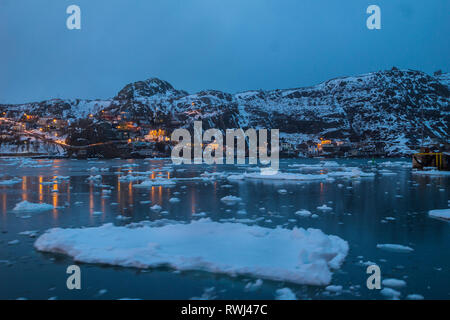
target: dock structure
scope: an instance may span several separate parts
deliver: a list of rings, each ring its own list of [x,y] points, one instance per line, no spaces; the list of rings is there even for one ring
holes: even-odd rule
[[[442,171],[450,171],[450,152],[420,152],[422,153],[417,153],[413,155],[412,160],[412,164],[415,169],[423,170],[426,168],[430,168],[432,167]]]

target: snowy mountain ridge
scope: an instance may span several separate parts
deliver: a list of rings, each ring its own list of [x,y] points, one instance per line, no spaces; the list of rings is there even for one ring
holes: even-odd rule
[[[91,114],[97,115],[104,111],[114,115],[125,112],[134,120],[148,120],[156,126],[171,128],[180,127],[191,127],[194,120],[202,120],[204,129],[211,127],[222,129],[239,127],[248,128],[278,128],[286,140],[294,140],[298,143],[316,140],[320,137],[326,138],[359,141],[367,140],[409,144],[415,144],[423,136],[445,142],[449,141],[450,105],[449,73],[431,76],[419,71],[394,69],[374,72],[361,75],[332,79],[311,87],[269,90],[253,90],[232,94],[215,90],[206,90],[193,94],[174,88],[169,82],[155,78],[128,84],[113,99],[103,100],[83,100],[79,99],[65,100],[55,99],[41,102],[16,105],[0,105],[0,111],[19,111],[31,114],[54,116],[70,119],[84,118]]]

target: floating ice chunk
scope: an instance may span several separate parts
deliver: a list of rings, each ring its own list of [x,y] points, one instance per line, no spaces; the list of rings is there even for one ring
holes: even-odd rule
[[[260,173],[247,173],[243,175],[247,179],[252,179],[275,180],[284,180],[301,181],[322,180],[326,180],[327,176],[328,175],[322,174],[324,175],[318,174],[305,174],[287,173],[277,172],[279,173],[269,175],[265,175]]]
[[[177,183],[171,179],[158,178],[156,179],[150,179],[142,181],[140,184],[134,184],[133,187],[136,188],[146,188],[154,186],[173,186]]]
[[[375,173],[371,172],[366,172],[360,171],[360,177],[366,178],[375,177]]]
[[[117,218],[115,219],[123,221],[130,220],[131,218],[132,217],[122,216],[124,215],[119,215],[115,217]]]
[[[349,251],[348,243],[337,236],[323,234],[322,230],[296,228],[292,230],[279,228],[273,229],[236,223],[217,223],[205,218],[188,224],[170,224],[159,227],[152,227],[143,223],[126,226],[116,226],[109,224],[98,227],[75,229],[51,229],[37,239],[34,245],[38,251],[63,253],[73,257],[75,261],[143,268],[169,266],[177,270],[196,270],[233,275],[251,276],[256,278],[312,285],[329,285],[332,275],[331,269],[339,269]],[[272,252],[272,256],[268,260],[266,252]]]
[[[17,184],[22,182],[22,179],[18,178],[12,178],[14,179],[4,180],[0,181],[0,185],[5,186]]]
[[[144,200],[139,202],[141,203],[139,204],[149,204],[152,202],[149,200]]]
[[[30,236],[28,237],[34,238],[38,235],[38,231],[37,230],[35,231],[24,231],[19,233],[19,235]]]
[[[398,291],[390,288],[384,288],[380,291],[380,295],[381,294],[386,297],[394,300],[398,300],[401,295],[402,294]]]
[[[321,166],[324,167],[338,167],[340,166],[337,162],[333,161],[323,161],[322,163],[321,161]]]
[[[309,217],[311,216],[311,212],[307,210],[301,209],[303,210],[300,210],[296,212],[295,213],[295,214],[300,216],[303,217]]]
[[[356,168],[352,168],[351,170],[339,171],[333,171],[328,173],[329,178],[330,177],[347,178],[358,178],[363,176],[366,177],[372,177],[375,175],[372,173],[366,173]]]
[[[405,287],[406,286],[406,282],[404,280],[389,278],[390,279],[386,279],[382,280],[382,285],[388,287],[394,288],[398,288]]]
[[[279,189],[277,192],[282,195],[287,194],[288,191],[285,189]]]
[[[238,175],[231,175],[227,177],[227,180],[232,181],[230,182],[235,181],[239,181],[244,179],[244,175],[240,174]]]
[[[364,261],[360,260],[359,263],[360,265],[365,266],[377,265],[377,263],[370,261]]]
[[[297,300],[297,298],[295,294],[291,289],[287,288],[284,288],[276,290],[275,297],[276,300]]]
[[[379,170],[379,173],[384,176],[393,176],[398,174],[395,172],[389,171],[391,170],[381,169],[383,170]]]
[[[14,207],[13,211],[18,212],[37,212],[46,211],[54,209],[52,205],[44,203],[35,203],[29,202],[25,200],[19,203]]]
[[[20,241],[18,240],[12,240],[7,243],[9,245],[15,245],[20,243]]]
[[[105,289],[100,289],[102,290],[99,290],[97,294],[100,296],[101,295],[103,295],[107,293],[109,291]]]
[[[415,250],[407,246],[396,244],[379,244],[378,243],[377,248],[384,250],[393,252],[408,253],[413,251]]]
[[[227,205],[233,205],[242,200],[240,197],[237,197],[235,196],[230,195],[222,198],[221,199],[222,203],[223,202]]]
[[[216,298],[216,292],[215,287],[208,287],[210,288],[205,288],[201,296],[199,297],[193,297],[189,300],[212,300]]]
[[[156,212],[160,212],[162,209],[162,207],[156,204],[151,207],[149,208],[153,211]]]
[[[428,212],[428,214],[430,217],[447,220],[450,220],[450,209],[440,209],[436,210],[432,210]]]
[[[86,180],[90,181],[94,181],[101,180],[102,178],[102,176],[100,175],[92,176],[92,175]]]
[[[337,293],[342,292],[343,288],[341,285],[330,285],[326,287],[325,290],[332,292],[333,292]]]
[[[405,297],[409,300],[423,300],[424,298],[425,297],[419,294],[410,294]]]
[[[192,216],[197,217],[205,217],[207,215],[206,212],[200,212],[198,213],[193,213]]]
[[[263,282],[261,279],[257,279],[255,282],[251,282],[247,283],[244,289],[246,291],[255,291],[259,289],[262,286]]]
[[[423,171],[414,171],[411,173],[415,174],[420,175],[439,176],[450,176],[450,171],[446,171],[430,170],[427,170]]]
[[[179,203],[180,201],[180,199],[175,197],[171,198],[169,200],[170,203]]]
[[[332,209],[330,206],[329,208],[326,204],[322,204],[324,205],[317,207],[317,209],[324,212],[329,211],[333,210]]]

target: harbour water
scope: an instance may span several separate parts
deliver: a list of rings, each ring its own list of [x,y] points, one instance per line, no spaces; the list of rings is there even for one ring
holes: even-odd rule
[[[372,160],[367,159],[338,160],[329,168],[320,165],[318,160],[281,159],[280,168],[281,172],[326,174],[327,172],[356,167],[375,176],[361,178],[338,176],[326,180],[308,181],[253,180],[227,181],[227,175],[256,171],[250,166],[172,165],[170,159],[148,160],[29,160],[17,158],[0,159],[0,299],[116,299],[125,298],[148,299],[184,299],[199,298],[222,299],[274,299],[276,289],[288,287],[301,299],[387,299],[377,290],[369,290],[366,285],[368,263],[380,266],[382,279],[392,278],[406,281],[406,286],[397,289],[403,298],[416,293],[427,299],[450,299],[450,223],[428,217],[428,210],[449,208],[450,192],[450,176],[431,176],[414,174],[408,159]],[[247,283],[257,280],[250,275],[235,277],[213,273],[194,271],[180,272],[169,268],[139,269],[90,264],[80,264],[82,272],[82,290],[68,290],[66,286],[66,267],[75,263],[72,258],[59,254],[39,252],[32,246],[36,238],[50,228],[74,228],[99,226],[106,223],[122,225],[140,221],[164,219],[188,221],[206,218],[216,221],[233,221],[273,228],[280,227],[290,229],[295,227],[320,229],[327,234],[337,235],[349,243],[349,253],[340,269],[334,271],[331,284],[343,288],[336,293],[319,286],[300,285],[279,281],[264,280],[261,286],[253,290],[246,289]],[[133,186],[137,182],[123,177],[132,172],[144,173],[151,179],[178,179],[175,184],[137,188]],[[19,212],[12,209],[22,201],[51,204],[53,209],[40,212]],[[415,249],[407,253],[385,251],[377,248],[377,244],[400,244]],[[229,195],[237,196],[242,200],[234,206],[227,205],[219,199]],[[303,209],[319,216],[315,218],[301,217],[294,213]],[[316,208],[324,205],[332,209],[326,212]],[[159,205],[161,210],[150,210],[153,205]],[[176,196],[180,202],[168,201]],[[271,259],[269,251],[266,259]]]

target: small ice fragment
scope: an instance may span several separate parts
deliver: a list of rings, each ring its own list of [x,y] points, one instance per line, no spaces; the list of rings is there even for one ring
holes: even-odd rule
[[[342,291],[343,287],[340,285],[330,285],[326,287],[325,290],[332,292],[333,292],[337,293]]]
[[[394,288],[398,288],[405,287],[406,286],[406,282],[403,280],[396,279],[390,278],[388,279],[386,279],[382,280],[382,285],[388,287]]]
[[[331,209],[333,208],[329,207],[325,204],[324,205],[317,207],[317,209],[324,212],[329,211],[333,210]]]
[[[171,198],[169,200],[170,203],[179,203],[180,201],[180,199],[175,197]]]
[[[410,294],[405,297],[409,300],[423,300],[424,298],[425,297],[419,294]]]
[[[257,279],[255,282],[251,282],[247,283],[244,289],[246,291],[254,291],[258,289],[262,286],[263,282],[261,279]]]
[[[52,205],[44,203],[35,203],[29,202],[25,200],[17,204],[16,205],[13,210],[14,211],[19,212],[17,211],[30,212],[36,212],[52,210],[54,208]]]
[[[295,213],[295,214],[300,216],[303,217],[309,217],[311,216],[311,212],[307,210],[303,209],[300,210],[296,212]]]
[[[291,289],[287,288],[284,288],[276,290],[275,297],[276,300],[297,300],[297,298],[295,294]]]
[[[401,294],[399,291],[389,288],[383,288],[380,292],[382,295],[386,297],[394,300],[398,300]]]
[[[154,206],[150,207],[151,210],[155,212],[160,212],[162,209],[162,207],[156,204]]]
[[[98,291],[98,295],[103,295],[107,293],[107,290],[106,289],[102,289]]]
[[[234,196],[231,195],[221,198],[222,203],[223,202],[227,205],[233,205],[242,200],[241,198]]]
[[[408,253],[414,251],[414,249],[410,248],[410,247],[397,244],[377,244],[377,248],[388,251],[395,252]]]

